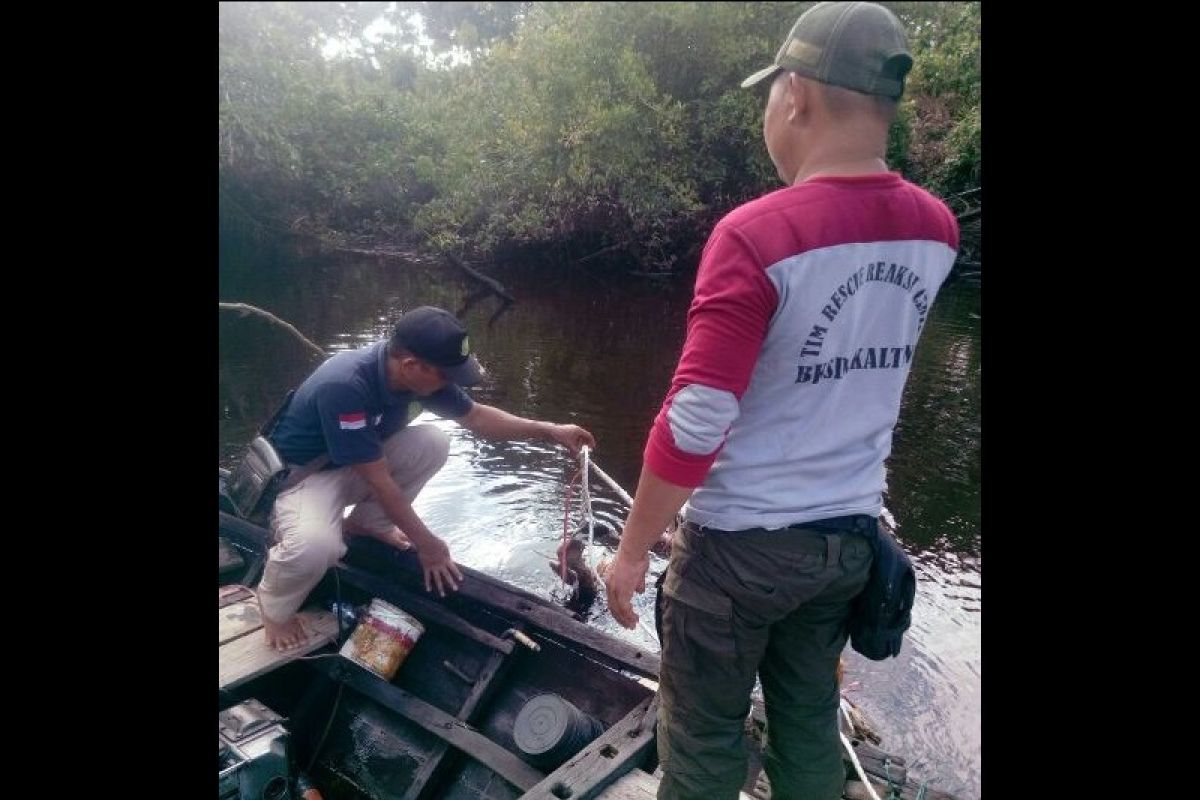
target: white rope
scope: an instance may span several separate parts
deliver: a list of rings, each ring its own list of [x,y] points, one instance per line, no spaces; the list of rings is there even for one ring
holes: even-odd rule
[[[853,721],[849,712],[849,701],[844,697],[839,697],[839,709],[847,725],[847,733],[853,734],[855,730]]]
[[[839,731],[839,736],[843,744],[860,779],[864,785],[872,800],[880,800],[879,796],[875,791],[871,783],[866,776],[852,745],[846,735]]]
[[[613,489],[624,502],[631,508],[633,504],[633,498],[611,477],[600,468],[594,461],[589,461],[590,465],[592,469],[609,487]]]
[[[595,564],[593,554],[594,522],[589,487],[589,458],[590,448],[584,444],[581,448],[581,500],[588,527],[588,539],[584,559],[586,564],[594,570]]]
[[[589,468],[611,488],[631,509],[633,504],[633,498],[610,476],[601,469],[595,462],[590,459],[590,450],[585,444],[581,449],[582,466],[581,471],[583,475],[581,497],[588,523],[588,540],[586,562],[595,569],[596,564],[592,557],[593,548],[594,526],[590,495],[588,487],[589,480],[588,475]],[[655,631],[643,620],[639,618],[639,624],[643,631],[656,643],[661,647],[661,643]]]

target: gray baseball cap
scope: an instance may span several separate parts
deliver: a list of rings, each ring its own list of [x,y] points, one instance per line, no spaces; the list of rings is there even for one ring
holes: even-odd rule
[[[817,81],[869,94],[898,98],[903,94],[905,78],[914,63],[907,47],[904,26],[892,12],[880,5],[868,2],[821,2],[804,12],[795,23],[771,65],[753,74],[742,82],[741,87],[748,87],[784,69]]]

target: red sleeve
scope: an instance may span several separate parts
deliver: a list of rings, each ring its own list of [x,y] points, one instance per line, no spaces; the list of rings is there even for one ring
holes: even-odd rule
[[[737,231],[719,225],[705,246],[699,267],[693,300],[689,310],[685,343],[669,391],[651,429],[644,452],[645,463],[658,477],[679,486],[696,487],[703,481],[724,442],[724,438],[737,415],[734,401],[729,401],[732,414],[699,405],[687,415],[690,423],[706,434],[699,438],[706,445],[681,448],[671,424],[671,406],[677,395],[687,387],[695,385],[730,394],[739,402],[746,390],[779,299],[751,245]]]

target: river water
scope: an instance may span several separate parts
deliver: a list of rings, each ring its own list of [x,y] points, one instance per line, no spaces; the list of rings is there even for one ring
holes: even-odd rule
[[[498,316],[497,298],[471,299],[475,287],[448,266],[411,260],[302,254],[293,248],[221,238],[219,292],[222,301],[254,304],[289,322],[327,352],[353,348],[385,337],[399,312],[418,305],[439,305],[460,314],[489,377],[470,394],[517,415],[583,425],[597,437],[596,462],[632,494],[637,482],[645,436],[667,389],[682,341],[692,278],[663,282],[513,267],[491,271],[519,301]],[[883,748],[906,758],[911,773],[966,800],[980,796],[981,745],[980,286],[952,280],[937,298],[918,347],[889,463],[887,504],[899,524],[898,535],[918,568],[918,590],[912,625],[899,658],[872,663],[847,648],[846,690],[883,736]],[[433,532],[445,538],[458,561],[534,592],[558,599],[563,588],[546,565],[562,535],[566,486],[578,467],[565,450],[540,443],[494,443],[478,439],[455,424],[426,416],[451,436],[450,460],[414,504]],[[219,313],[219,461],[226,468],[286,393],[314,368],[319,360],[288,332],[256,317]],[[590,486],[595,516],[618,530],[627,510],[612,490],[595,479]],[[649,629],[622,630],[599,602],[592,625],[657,651]],[[652,628],[653,596],[635,597],[635,606]],[[581,520],[576,489],[568,522],[573,530]],[[666,564],[652,556],[653,574]]]

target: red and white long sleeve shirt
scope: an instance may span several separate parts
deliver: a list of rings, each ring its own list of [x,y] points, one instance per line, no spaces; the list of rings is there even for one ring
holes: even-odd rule
[[[680,486],[697,487],[683,513],[690,522],[719,529],[777,528],[828,517],[880,513],[886,459],[917,340],[932,303],[956,256],[959,226],[950,210],[934,196],[891,172],[872,175],[815,178],[761,197],[730,212],[715,228],[704,249],[689,313],[685,345],[669,391],[651,430],[644,453],[645,464],[661,478]]]

